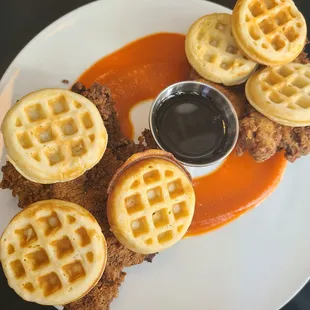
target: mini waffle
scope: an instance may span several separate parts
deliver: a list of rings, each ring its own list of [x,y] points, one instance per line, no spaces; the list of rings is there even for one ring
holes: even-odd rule
[[[101,117],[95,105],[83,96],[64,89],[44,89],[26,95],[11,108],[6,115],[2,125],[2,131],[8,155],[8,159],[23,176],[32,181],[39,183],[53,183],[71,180],[76,178],[95,165],[102,157],[105,151],[107,143],[107,133]]]
[[[23,299],[45,305],[62,305],[76,300],[80,298],[93,288],[100,278],[105,268],[107,255],[106,241],[96,220],[87,210],[75,204],[59,200],[46,200],[32,204],[14,217],[5,230],[0,240],[1,260],[4,272],[10,285]]]
[[[227,14],[210,14],[202,17],[195,22],[190,28],[186,38],[185,46],[187,58],[194,69],[203,77],[208,80],[218,83],[222,83],[226,85],[235,85],[246,81],[247,77],[254,71],[257,65],[254,61],[247,59],[238,47],[232,34],[231,25],[231,15]]]
[[[119,170],[111,182],[108,192],[109,193],[107,210],[109,223],[112,231],[121,243],[133,251],[138,253],[147,254],[158,252],[170,247],[180,240],[186,232],[192,220],[195,206],[195,196],[190,177],[183,167],[176,161],[172,155],[163,151],[155,150],[150,150],[143,153],[133,155]]]
[[[307,35],[307,29],[306,22],[303,16],[299,11],[292,0],[238,0],[233,11],[232,20],[232,28],[234,36],[239,46],[248,57],[262,64],[270,66],[284,64],[291,62],[300,54],[304,47]]]
[[[310,125],[310,64],[305,65],[296,63],[290,63],[290,64],[279,66],[266,68],[252,75],[246,85],[246,95],[248,100],[254,108],[270,119],[280,124],[294,127]]]

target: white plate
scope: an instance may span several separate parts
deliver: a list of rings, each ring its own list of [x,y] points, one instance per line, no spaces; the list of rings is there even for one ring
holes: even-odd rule
[[[112,304],[112,310],[129,309],[143,310],[172,309],[184,310],[197,309],[224,310],[276,310],[289,300],[308,280],[310,273],[310,247],[309,236],[310,224],[309,180],[310,158],[304,158],[289,166],[281,183],[271,197],[258,207],[247,213],[239,219],[217,230],[202,236],[184,240],[174,247],[157,256],[152,264],[145,264],[127,269],[128,275],[120,290],[120,295]],[[45,29],[26,46],[9,67],[0,84],[0,122],[11,104],[26,93],[42,87],[63,87],[61,79],[68,79],[72,82],[88,67],[97,60],[127,43],[147,34],[164,31],[185,33],[191,23],[203,14],[230,11],[220,6],[203,0],[104,0],[90,4],[68,14]],[[1,232],[9,220],[17,211],[16,202],[9,191],[0,191],[1,208],[0,227]],[[4,149],[1,141],[1,165],[5,164]]]

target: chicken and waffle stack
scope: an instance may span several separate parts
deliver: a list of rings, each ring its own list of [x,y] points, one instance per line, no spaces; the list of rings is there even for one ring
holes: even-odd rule
[[[4,272],[8,280],[9,285],[22,297],[26,300],[47,305],[63,305],[81,298],[97,284],[105,268],[107,257],[107,248],[105,239],[96,220],[87,210],[76,204],[58,200],[46,200],[34,203],[16,215],[11,221],[5,230],[0,241],[0,256]]]
[[[129,158],[114,176],[108,190],[109,195],[107,209],[109,222],[112,231],[121,243],[134,252],[145,254],[149,254],[159,252],[177,243],[184,235],[187,231],[194,215],[195,205],[195,195],[190,176],[171,154],[158,150],[150,150],[143,153],[136,154]]]
[[[2,124],[2,131],[7,151],[8,159],[20,173],[28,179],[34,182],[47,184],[71,180],[78,177],[98,163],[105,151],[108,139],[106,129],[98,111],[91,101],[80,95],[64,89],[44,89],[29,94],[20,99],[7,113]]]
[[[302,52],[305,46],[307,37],[307,27],[305,19],[292,0],[238,0],[233,10],[232,17],[227,14],[216,14],[207,15],[197,20],[191,27],[187,35],[186,42],[196,42],[191,46],[193,51],[198,49],[204,52],[199,59],[199,66],[194,61],[186,46],[187,56],[193,68],[188,78],[209,84],[223,93],[232,103],[238,115],[240,128],[239,138],[236,148],[237,154],[242,155],[247,149],[257,162],[262,162],[268,159],[277,152],[284,150],[286,158],[291,161],[310,153],[309,84],[309,61],[306,54]],[[250,72],[241,82],[247,81],[246,88],[242,85],[228,87],[224,86],[241,83],[228,83],[224,80],[211,76],[219,72],[214,68],[211,69],[209,54],[214,52],[214,45],[204,38],[213,38],[212,43],[221,42],[218,28],[224,30],[217,21],[216,31],[210,27],[206,21],[215,20],[216,17],[225,16],[229,21],[228,28],[232,30],[231,38],[238,48],[238,54],[243,55],[243,58],[262,65],[273,66],[257,72]],[[216,49],[217,55],[211,59],[219,59],[228,53],[220,49]],[[208,67],[208,71],[200,70]]]
[[[122,166],[133,154],[145,151],[150,148],[157,148],[148,130],[145,134],[145,139],[141,138],[138,145],[126,138],[120,130],[114,105],[109,90],[105,87],[95,84],[87,90],[82,84],[78,83],[71,87],[73,91],[92,101],[94,106],[100,114],[109,135],[109,139],[106,152],[97,165],[87,171],[81,176],[73,180],[49,184],[36,183],[29,180],[19,173],[9,161],[2,169],[3,173],[3,179],[0,186],[12,190],[14,196],[17,195],[19,199],[19,207],[25,208],[24,212],[28,211],[28,206],[37,202],[53,199],[58,200],[65,200],[82,206],[95,217],[105,237],[108,251],[103,253],[102,260],[106,254],[107,261],[105,270],[97,284],[92,279],[88,280],[87,275],[89,271],[84,260],[92,259],[88,245],[79,248],[78,242],[80,235],[75,231],[80,228],[72,225],[77,225],[82,218],[78,217],[76,222],[70,224],[72,212],[68,215],[65,211],[60,213],[56,210],[58,219],[51,219],[51,225],[62,223],[62,229],[67,229],[63,236],[68,237],[75,252],[70,252],[71,247],[67,239],[59,239],[63,242],[58,244],[64,252],[68,252],[68,258],[71,258],[71,254],[79,254],[78,250],[81,249],[81,253],[86,255],[81,263],[86,275],[80,278],[69,287],[66,282],[62,282],[62,288],[49,295],[47,300],[43,300],[44,290],[34,283],[28,281],[28,274],[27,267],[22,258],[16,258],[18,247],[15,246],[13,256],[4,256],[3,261],[8,267],[11,274],[7,274],[10,284],[23,298],[45,304],[60,303],[65,304],[65,308],[69,310],[81,310],[108,309],[112,300],[118,296],[118,289],[126,275],[123,269],[147,261],[151,261],[155,254],[146,255],[133,252],[119,242],[111,231],[107,216],[108,187],[112,179]],[[12,260],[19,260],[21,264],[17,263],[15,270],[23,274],[21,267],[27,272],[27,278],[20,277],[16,281],[10,264]],[[77,288],[74,293],[62,297],[58,293],[79,284],[79,279],[83,279],[85,290]],[[53,236],[53,232],[46,239],[46,243],[38,245],[47,253],[50,264],[57,261],[51,259],[47,250],[54,247],[49,244],[49,238]],[[59,270],[63,267],[61,260],[67,258],[63,256],[56,267],[50,268],[53,272],[57,273],[57,277],[62,281],[66,273],[58,275]],[[185,181],[190,183],[190,179],[181,167],[174,166],[170,169],[180,169],[180,179],[186,177]],[[84,222],[80,225],[85,228],[92,242],[91,226]],[[2,237],[6,239],[5,250],[11,250],[9,244],[16,242],[10,237]],[[25,283],[32,284],[36,291],[27,292],[33,288],[28,284],[23,289],[19,286]],[[73,277],[75,272],[81,274],[81,265],[74,267]],[[189,201],[189,213],[188,218],[192,217],[191,201]],[[183,210],[181,205],[179,209],[175,207],[175,212],[179,214]],[[57,278],[53,276],[50,281],[57,285]],[[49,216],[54,211],[48,211],[43,217]],[[43,260],[42,269],[36,270],[43,270],[47,266]],[[94,255],[100,251],[99,247],[93,251]],[[31,280],[35,279],[38,273],[33,273]],[[97,266],[98,277],[102,266]],[[178,220],[184,224],[186,217]],[[24,229],[23,221],[18,229]],[[32,228],[36,229],[39,223],[35,223]],[[77,243],[71,242],[71,238],[75,238]],[[184,235],[185,225],[183,230],[180,236]],[[40,272],[39,278],[45,274]],[[78,231],[84,236],[84,231]],[[55,231],[55,235],[60,232]],[[47,287],[48,292],[51,287]],[[86,292],[86,287],[90,289]]]

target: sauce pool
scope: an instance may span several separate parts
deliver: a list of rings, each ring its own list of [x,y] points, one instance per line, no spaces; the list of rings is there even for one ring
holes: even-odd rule
[[[174,83],[187,80],[190,69],[184,50],[185,36],[180,34],[170,33],[158,33],[137,40],[101,59],[82,74],[79,81],[89,87],[94,81],[106,85],[110,88],[115,102],[121,129],[128,137],[132,138],[133,128],[129,118],[129,112],[137,104],[145,100],[153,99],[165,88]],[[187,234],[192,235],[200,234],[220,226],[234,219],[264,200],[274,189],[280,181],[286,166],[286,161],[282,153],[278,153],[269,160],[263,163],[256,163],[252,157],[248,154],[238,157],[232,152],[221,166],[215,171],[209,175],[194,179],[193,183],[196,195],[196,208],[194,218]]]

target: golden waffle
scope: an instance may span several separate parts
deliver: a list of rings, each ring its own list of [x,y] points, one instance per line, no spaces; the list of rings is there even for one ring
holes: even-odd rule
[[[64,89],[44,89],[26,95],[9,110],[4,119],[2,126],[2,131],[8,155],[8,159],[23,176],[32,181],[39,183],[53,183],[71,180],[76,178],[95,165],[102,157],[105,151],[107,143],[107,133],[101,117],[95,105],[85,97]]]
[[[195,206],[195,196],[189,175],[179,163],[169,154],[163,151],[157,150],[150,150],[143,153],[133,155],[116,174],[111,183],[108,190],[109,195],[108,202],[108,218],[111,229],[120,242],[131,250],[138,253],[147,254],[158,252],[170,247],[180,240],[186,232],[192,220]]]
[[[307,29],[306,22],[302,14],[298,10],[293,1],[289,0],[238,0],[233,11],[232,20],[232,28],[234,36],[239,46],[248,57],[262,64],[271,66],[289,63],[295,59],[302,51],[306,41],[307,33]]]
[[[254,108],[270,119],[280,124],[293,127],[310,125],[310,64],[305,64],[292,63],[285,65],[266,68],[252,75],[246,85],[246,95],[248,100]]]
[[[76,300],[80,298],[93,288],[100,278],[105,268],[107,255],[106,241],[96,220],[87,210],[75,204],[59,200],[46,200],[32,204],[14,217],[5,230],[0,240],[1,260],[4,272],[8,280],[8,284],[25,300],[47,305],[62,305]]]
[[[226,85],[236,85],[245,82],[250,73],[256,68],[257,64],[253,61],[246,58],[237,46],[231,30],[231,15],[227,14],[210,14],[202,17],[196,21],[190,28],[186,38],[185,46],[187,58],[194,69],[203,77],[208,80],[218,83],[222,83]]]

